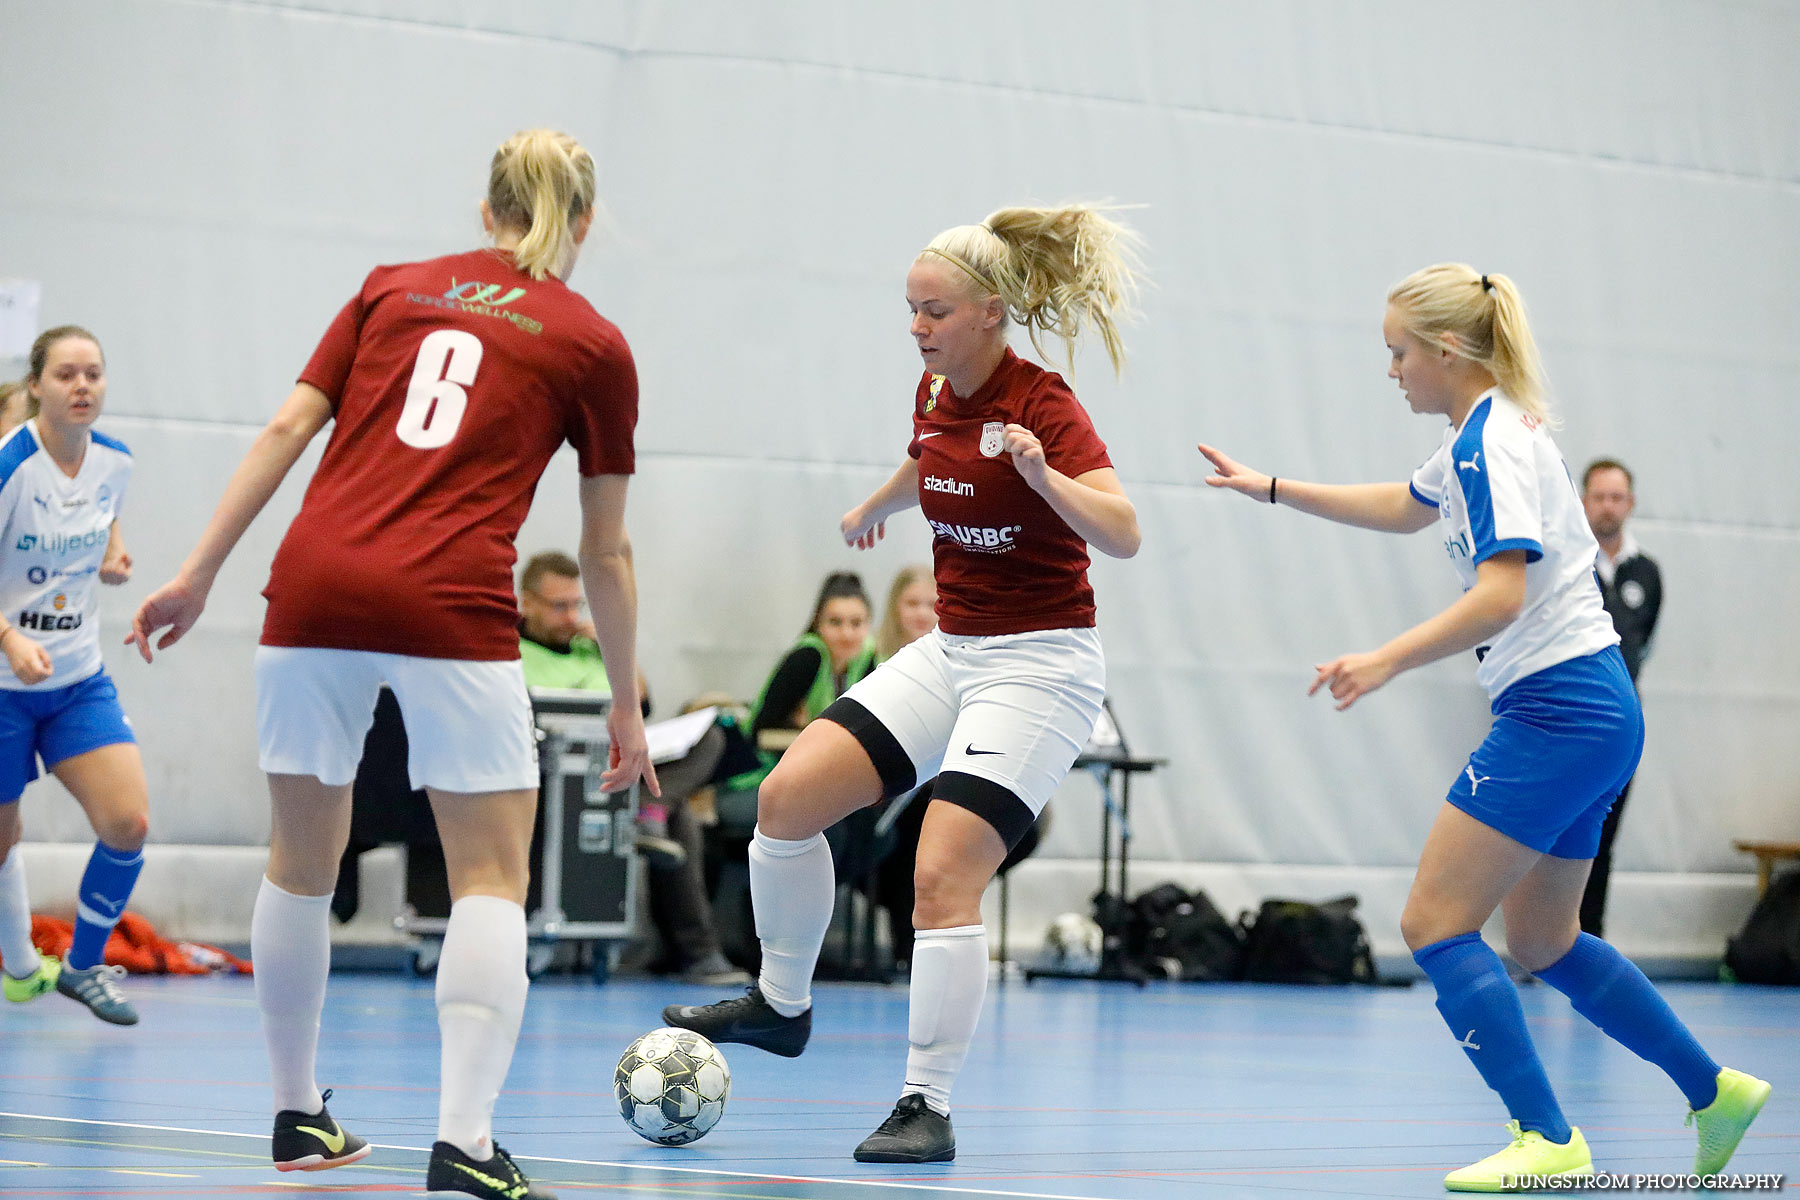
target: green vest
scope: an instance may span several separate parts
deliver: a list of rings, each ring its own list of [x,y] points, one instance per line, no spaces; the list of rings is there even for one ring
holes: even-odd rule
[[[831,667],[831,653],[823,638],[809,631],[801,637],[788,653],[801,648],[812,648],[821,655],[819,671],[803,701],[803,711],[806,722],[815,719],[839,697]],[[759,748],[757,752],[762,761],[761,767],[732,776],[723,784],[725,790],[749,790],[755,788],[772,769],[779,756]],[[847,665],[845,673],[845,690],[870,673],[877,664],[875,644],[871,638]],[[754,728],[762,710],[771,683],[780,666],[779,662],[770,675],[750,712],[749,728]]]
[[[527,687],[571,689],[596,692],[610,697],[610,686],[597,642],[583,637],[575,637],[568,652],[559,652],[521,636],[520,649],[523,673]]]

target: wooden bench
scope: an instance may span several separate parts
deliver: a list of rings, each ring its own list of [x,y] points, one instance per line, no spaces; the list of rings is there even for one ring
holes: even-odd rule
[[[1753,854],[1757,860],[1759,898],[1765,893],[1769,885],[1774,867],[1779,862],[1790,860],[1800,860],[1800,842],[1778,842],[1734,840],[1734,848],[1741,852]]]

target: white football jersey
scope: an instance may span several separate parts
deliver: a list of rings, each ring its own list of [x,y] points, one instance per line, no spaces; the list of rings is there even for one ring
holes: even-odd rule
[[[1413,496],[1438,510],[1444,547],[1466,591],[1477,582],[1476,565],[1498,552],[1520,548],[1526,552],[1526,594],[1521,614],[1481,651],[1477,679],[1492,697],[1522,678],[1556,664],[1596,652],[1620,641],[1603,604],[1594,569],[1597,547],[1574,484],[1559,451],[1540,422],[1496,389],[1476,401],[1461,428],[1447,428],[1441,446],[1413,475],[1410,485]]]
[[[73,479],[63,473],[43,448],[33,419],[11,432],[0,444],[0,599],[6,619],[44,647],[52,659],[54,675],[28,690],[46,690],[70,686],[96,673],[102,666],[96,619],[98,574],[131,471],[131,455],[124,443],[94,431],[81,465]],[[0,660],[0,688],[25,691],[25,686]]]

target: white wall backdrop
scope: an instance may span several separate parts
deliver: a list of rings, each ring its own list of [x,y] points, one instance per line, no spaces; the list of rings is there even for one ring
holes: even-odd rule
[[[840,546],[835,521],[900,461],[917,370],[901,290],[910,258],[936,231],[1013,202],[1108,198],[1135,205],[1152,279],[1123,380],[1089,353],[1075,376],[1143,519],[1144,552],[1094,569],[1115,702],[1137,748],[1171,764],[1136,790],[1135,878],[1207,881],[1228,908],[1274,891],[1361,891],[1379,945],[1395,948],[1394,916],[1433,810],[1485,725],[1485,702],[1462,659],[1416,672],[1342,716],[1303,694],[1315,660],[1377,644],[1454,596],[1436,542],[1349,531],[1207,491],[1198,438],[1281,475],[1343,481],[1403,477],[1439,438],[1388,382],[1378,324],[1387,285],[1419,265],[1451,258],[1514,276],[1532,306],[1572,464],[1617,454],[1639,473],[1638,537],[1664,568],[1668,599],[1643,686],[1651,738],[1619,847],[1615,935],[1631,949],[1706,953],[1744,916],[1750,894],[1733,836],[1800,836],[1800,439],[1792,414],[1800,357],[1800,80],[1790,68],[1800,8],[1751,0],[1556,2],[997,3],[934,9],[898,4],[249,0],[0,0],[8,83],[0,145],[0,275],[43,281],[45,324],[80,321],[104,338],[112,377],[106,427],[135,447],[138,469],[126,521],[138,576],[106,599],[106,639],[189,549],[237,459],[368,267],[474,246],[487,156],[518,127],[567,128],[594,151],[611,220],[570,281],[624,329],[638,356],[644,404],[632,505],[646,668],[664,707],[703,687],[750,695],[801,624],[824,571],[859,566],[874,592],[929,546],[915,513],[861,558]],[[236,553],[197,632],[153,668],[110,653],[150,769],[158,842],[255,845],[268,827],[255,761],[250,666],[267,563],[305,482],[298,473]],[[1019,875],[1020,936],[1091,891],[1097,819],[1091,784],[1069,782],[1047,850]],[[574,543],[574,468],[567,455],[553,466],[519,544],[523,553]],[[54,784],[25,800],[34,837],[76,840],[83,822]]]

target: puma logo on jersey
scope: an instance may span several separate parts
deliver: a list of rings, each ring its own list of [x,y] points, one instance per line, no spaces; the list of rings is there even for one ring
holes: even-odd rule
[[[1470,460],[1463,461],[1459,460],[1457,466],[1458,470],[1468,469],[1480,473],[1481,469],[1479,463],[1481,453],[1478,449]]]
[[[1490,780],[1491,776],[1476,776],[1471,765],[1465,768],[1465,773],[1468,777],[1471,783],[1471,795],[1474,796],[1478,789],[1479,784]]]
[[[1480,1050],[1481,1046],[1471,1040],[1475,1031],[1472,1027],[1463,1038],[1459,1039],[1458,1044],[1466,1049],[1475,1050]]]
[[[973,484],[959,481],[952,478],[926,475],[922,485],[924,490],[963,496],[975,496],[975,488]]]

